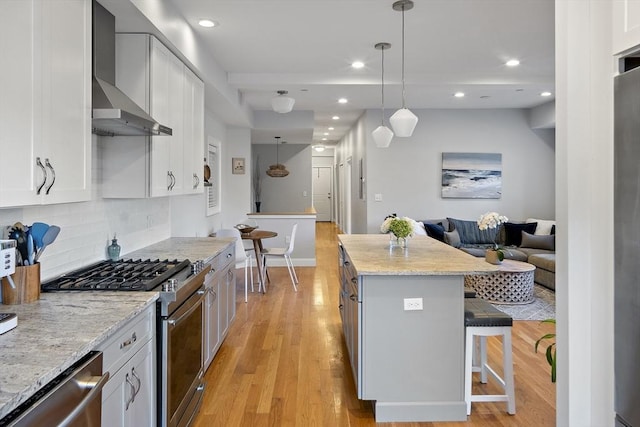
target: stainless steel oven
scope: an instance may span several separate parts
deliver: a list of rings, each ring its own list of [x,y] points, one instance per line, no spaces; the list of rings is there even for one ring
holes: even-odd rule
[[[178,289],[171,289],[171,282],[163,289],[158,306],[158,331],[160,338],[158,352],[159,380],[159,426],[164,427],[189,426],[200,408],[204,391],[203,372],[203,323],[205,294],[204,277],[211,267],[207,266],[197,273],[180,282],[180,276],[175,279],[180,284]]]

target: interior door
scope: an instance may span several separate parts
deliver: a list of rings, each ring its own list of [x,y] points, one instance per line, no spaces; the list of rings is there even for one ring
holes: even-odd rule
[[[332,221],[332,203],[333,199],[332,188],[332,172],[331,167],[314,167],[313,170],[312,184],[313,192],[313,205],[316,211],[316,221]]]

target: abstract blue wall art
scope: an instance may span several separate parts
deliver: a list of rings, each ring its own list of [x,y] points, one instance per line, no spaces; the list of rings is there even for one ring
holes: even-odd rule
[[[467,198],[500,199],[502,190],[502,155],[498,153],[442,153],[442,198]]]

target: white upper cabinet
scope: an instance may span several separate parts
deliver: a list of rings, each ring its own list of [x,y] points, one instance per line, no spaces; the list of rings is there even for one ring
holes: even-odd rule
[[[183,172],[185,185],[183,191],[185,194],[196,193],[202,193],[204,188],[204,177],[203,179],[204,168],[204,84],[192,71],[185,67],[184,106],[184,128],[183,137],[184,147]]]
[[[0,70],[0,123],[2,130],[0,134],[0,148],[3,154],[3,164],[0,170],[0,207],[73,202],[91,200],[91,3],[87,0],[63,0],[54,2],[43,0],[2,0],[0,19],[0,49],[3,63]]]
[[[128,197],[139,198],[186,194],[202,191],[202,182],[195,186],[193,159],[195,155],[193,145],[194,138],[199,138],[200,150],[198,156],[201,160],[203,150],[204,90],[202,82],[165,46],[153,36],[148,34],[116,34],[116,86],[150,114],[159,123],[172,129],[172,135],[144,137],[102,137],[103,169],[103,197]],[[197,176],[200,181],[202,172]]]
[[[640,46],[640,1],[636,0],[619,0],[612,2],[613,10],[613,54],[619,54],[636,47]]]

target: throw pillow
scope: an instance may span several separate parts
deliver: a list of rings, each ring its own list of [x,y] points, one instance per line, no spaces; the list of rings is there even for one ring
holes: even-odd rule
[[[552,234],[548,235],[533,235],[522,230],[521,235],[521,243],[520,247],[536,249],[540,249],[552,251],[555,251],[555,235]]]
[[[462,244],[491,244],[495,243],[497,229],[480,230],[476,221],[461,220],[452,218],[447,218],[449,222],[458,233]]]
[[[444,237],[443,241],[451,246],[455,247],[456,248],[460,248],[461,244],[460,236],[459,235],[458,231],[454,229],[453,231],[449,232],[444,231]]]
[[[508,222],[503,224],[505,232],[505,246],[520,246],[522,238],[521,232],[524,231],[530,234],[534,234],[538,223],[527,223],[523,224],[513,223]]]
[[[532,218],[529,218],[525,221],[528,223],[532,223],[536,222],[537,226],[534,235],[546,235],[553,234],[551,231],[553,226],[555,225],[555,221],[551,220],[544,220]]]
[[[413,228],[414,235],[425,235],[426,237],[427,233],[424,224],[421,222],[413,220],[411,220]]]
[[[440,223],[434,224],[425,222],[424,225],[428,236],[433,238],[442,242],[444,242],[444,233],[445,231],[443,226],[442,223]]]

